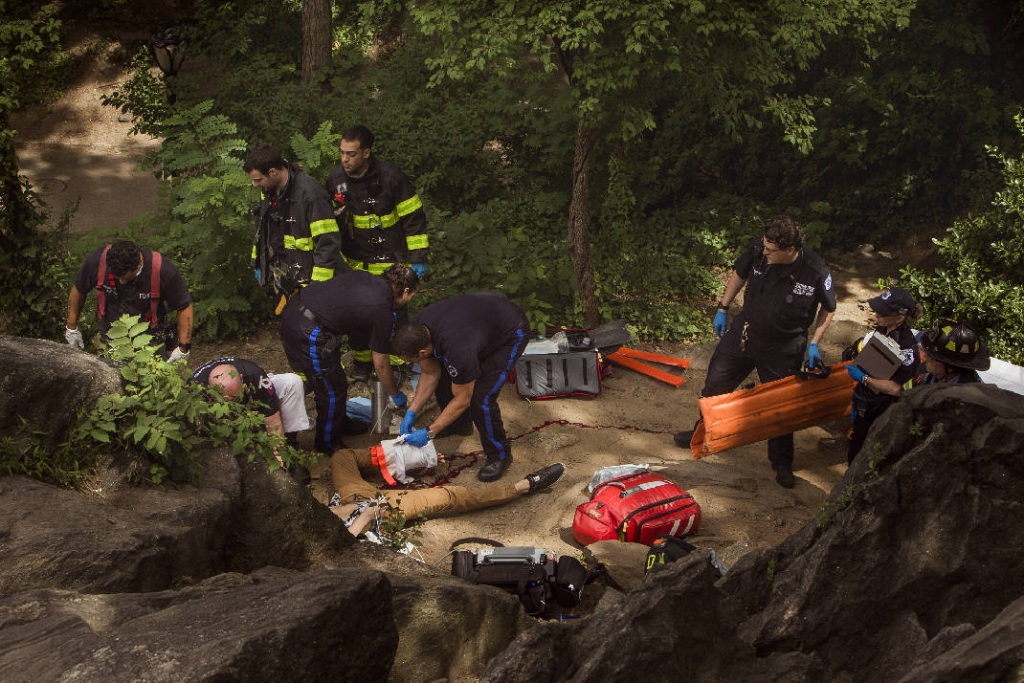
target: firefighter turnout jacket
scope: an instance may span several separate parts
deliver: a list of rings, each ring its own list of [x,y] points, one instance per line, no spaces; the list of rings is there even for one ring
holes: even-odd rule
[[[296,287],[315,281],[329,280],[339,271],[347,270],[342,264],[340,233],[333,214],[330,197],[315,180],[294,163],[288,163],[289,181],[278,194],[264,196],[252,209],[255,220],[255,238],[252,250],[252,265],[262,286],[274,281],[276,289],[286,295],[290,295]]]
[[[330,171],[325,185],[335,202],[335,213],[342,238],[342,251],[349,267],[379,275],[394,263],[425,263],[429,245],[426,230],[426,218],[421,201],[408,177],[396,166],[371,156],[365,173],[358,178],[351,178],[340,164]]]

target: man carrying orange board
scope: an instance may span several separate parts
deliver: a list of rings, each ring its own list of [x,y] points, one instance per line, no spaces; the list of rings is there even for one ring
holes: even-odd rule
[[[702,397],[732,393],[755,368],[761,382],[765,383],[794,375],[800,369],[806,352],[809,367],[821,366],[822,360],[818,346],[834,316],[836,301],[830,270],[820,256],[804,246],[804,231],[798,222],[786,217],[769,219],[762,237],[755,239],[736,261],[714,320],[714,331],[721,339],[710,362]],[[795,484],[792,468],[794,453],[794,440],[792,432],[768,439],[768,458],[776,474],[777,484],[791,489]],[[743,308],[727,331],[729,306],[745,285]],[[697,425],[694,429],[675,434],[675,441],[680,447],[689,448]],[[813,322],[815,329],[808,345],[808,329]]]
[[[836,420],[849,415],[851,407],[850,394],[854,382],[844,370],[846,363],[839,363],[812,378],[790,377],[725,394],[701,398],[699,402],[702,418],[697,425],[689,444],[695,459],[756,442],[781,436],[794,431]]]

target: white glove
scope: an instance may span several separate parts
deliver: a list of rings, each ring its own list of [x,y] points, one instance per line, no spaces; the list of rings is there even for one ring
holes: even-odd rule
[[[84,350],[84,341],[82,333],[79,329],[73,329],[66,328],[65,338],[68,344],[78,348]]]
[[[180,347],[176,347],[172,352],[168,358],[168,362],[171,363],[181,360],[188,361],[190,353],[190,351],[182,351]]]

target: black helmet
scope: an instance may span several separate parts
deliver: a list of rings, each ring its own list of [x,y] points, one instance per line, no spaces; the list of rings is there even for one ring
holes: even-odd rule
[[[941,362],[955,367],[986,371],[990,366],[990,358],[986,347],[973,329],[966,325],[952,320],[943,319],[938,321],[921,339],[921,345],[928,355]]]

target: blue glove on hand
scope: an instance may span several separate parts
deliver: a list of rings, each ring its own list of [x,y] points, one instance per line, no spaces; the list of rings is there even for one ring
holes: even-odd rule
[[[406,413],[402,421],[400,428],[400,434],[408,434],[411,432],[415,422],[416,415],[414,411],[410,409]]]
[[[719,309],[715,316],[713,323],[714,332],[716,336],[721,337],[726,333],[728,324],[728,315],[726,311]]]
[[[422,447],[426,446],[429,440],[427,427],[412,431],[408,434],[405,442],[417,447]]]
[[[808,362],[808,368],[814,369],[816,363],[823,366],[823,361],[817,343],[810,343],[807,350]]]
[[[404,409],[407,405],[407,398],[404,393],[400,392],[400,391],[390,397],[390,402],[398,409]]]
[[[858,383],[861,383],[866,375],[866,373],[858,367],[854,365],[849,365],[845,368],[849,376]]]
[[[255,269],[254,273],[256,281],[259,283],[261,282],[261,277],[262,273],[261,269]]]
[[[425,263],[410,263],[411,268],[421,280],[424,278],[427,272],[427,267]]]

